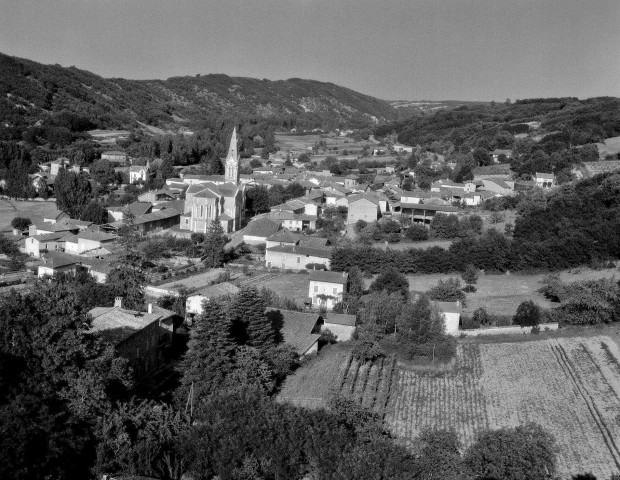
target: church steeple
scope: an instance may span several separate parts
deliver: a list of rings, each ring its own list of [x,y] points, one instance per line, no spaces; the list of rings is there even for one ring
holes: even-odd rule
[[[230,183],[239,184],[239,160],[237,148],[237,137],[236,126],[232,133],[230,144],[227,156],[225,162],[225,181]]]

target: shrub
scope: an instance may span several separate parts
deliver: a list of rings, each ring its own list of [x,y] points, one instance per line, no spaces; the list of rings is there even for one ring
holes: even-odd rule
[[[14,217],[11,222],[11,226],[15,229],[22,231],[27,229],[32,223],[32,222],[29,218],[21,217]]]
[[[395,233],[390,233],[387,237],[387,241],[390,243],[397,243],[401,241],[401,237],[400,233],[399,233],[393,232]]]
[[[433,287],[427,292],[430,298],[434,300],[447,302],[462,301],[465,299],[465,295],[462,290],[460,280],[457,278],[450,278],[446,280],[439,280],[438,284]]]
[[[532,327],[537,326],[540,322],[541,314],[540,307],[533,302],[534,301],[529,300],[529,301],[522,302],[519,306],[515,315],[513,318],[513,323],[522,327]]]
[[[485,326],[490,324],[491,323],[491,319],[486,310],[482,307],[480,307],[474,311],[472,319],[476,323],[480,326]]]
[[[405,236],[409,239],[413,241],[423,241],[427,240],[429,235],[427,227],[423,225],[413,223],[405,232]]]
[[[375,342],[368,340],[364,340],[357,342],[352,352],[353,355],[358,361],[363,363],[368,362],[376,361],[376,360],[385,356],[385,353],[379,344]]]

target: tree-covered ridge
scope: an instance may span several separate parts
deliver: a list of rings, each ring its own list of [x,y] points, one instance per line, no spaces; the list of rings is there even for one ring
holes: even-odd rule
[[[137,126],[139,122],[175,131],[181,126],[192,128],[205,128],[204,122],[211,123],[208,118],[234,115],[272,120],[274,124],[286,127],[333,128],[339,126],[361,127],[396,119],[398,114],[387,102],[329,83],[299,79],[272,81],[215,74],[191,77],[173,77],[166,80],[144,80],[106,79],[90,72],[73,67],[65,68],[59,65],[45,65],[32,61],[0,54],[0,116],[11,128],[29,126],[53,112],[66,111],[88,119],[96,128],[129,128]]]
[[[612,97],[600,97],[581,100],[571,97],[566,98],[557,98],[518,100],[514,103],[466,105],[428,115],[419,116],[376,128],[376,134],[382,136],[395,132],[402,143],[414,145],[430,144],[435,141],[451,141],[457,148],[464,144],[474,149],[482,138],[490,142],[492,148],[505,148],[501,141],[502,131],[512,134],[527,133],[532,129],[525,123],[540,122],[540,128],[536,133],[540,135],[560,133],[570,145],[581,145],[600,141],[620,134],[620,99]]]

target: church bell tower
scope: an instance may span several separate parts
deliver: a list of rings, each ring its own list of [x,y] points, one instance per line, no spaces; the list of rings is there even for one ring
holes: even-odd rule
[[[239,182],[239,160],[237,148],[237,138],[236,127],[235,127],[232,134],[229,148],[227,156],[225,162],[225,183],[234,183],[236,186]]]

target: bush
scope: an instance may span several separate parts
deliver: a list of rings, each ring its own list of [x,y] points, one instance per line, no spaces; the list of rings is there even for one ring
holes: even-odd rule
[[[413,241],[423,241],[428,240],[429,235],[427,227],[423,225],[415,223],[408,227],[405,232],[405,236],[409,239]]]
[[[14,217],[11,222],[11,226],[15,229],[22,231],[27,229],[32,223],[32,222],[29,218],[21,217]]]
[[[385,356],[385,353],[379,344],[375,342],[368,340],[363,340],[357,342],[352,352],[355,359],[362,363],[375,361]]]
[[[477,309],[476,309],[473,314],[472,320],[480,326],[486,326],[491,324],[491,319],[489,315],[486,310],[482,307],[481,307]]]
[[[400,233],[399,233],[393,232],[395,233],[390,233],[387,237],[387,241],[390,243],[397,243],[401,241],[401,237]]]
[[[522,302],[519,306],[515,315],[513,318],[513,323],[522,327],[532,327],[537,326],[540,322],[541,314],[540,307],[533,302],[534,301],[529,300],[529,301]]]
[[[357,221],[354,226],[354,230],[356,234],[360,234],[358,233],[369,224],[365,221],[360,219],[360,220]]]

